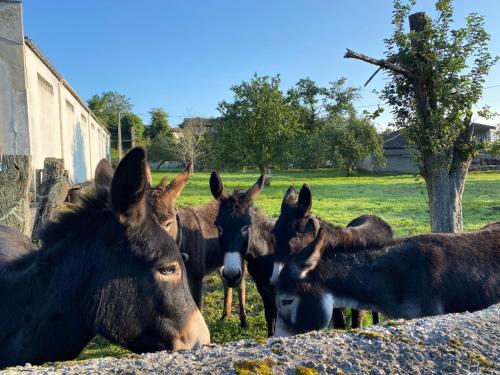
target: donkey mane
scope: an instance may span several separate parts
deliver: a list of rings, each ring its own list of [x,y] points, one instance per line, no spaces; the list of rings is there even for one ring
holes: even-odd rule
[[[120,246],[120,242],[127,241],[127,233],[129,239],[133,239],[128,247],[134,252],[144,257],[153,258],[159,254],[144,254],[144,249],[153,249],[158,247],[146,245],[154,241],[162,241],[163,237],[160,226],[140,226],[136,229],[126,229],[115,220],[108,203],[107,197],[98,196],[93,191],[82,197],[80,205],[59,214],[55,220],[48,223],[42,231],[40,237],[42,245],[39,250],[27,253],[12,261],[0,266],[0,273],[14,272],[25,269],[38,260],[48,260],[39,264],[50,266],[50,259],[58,259],[70,250],[77,251],[90,251],[90,243],[94,243],[99,233],[103,235],[101,241],[105,242],[104,247]],[[70,242],[74,246],[66,246]]]

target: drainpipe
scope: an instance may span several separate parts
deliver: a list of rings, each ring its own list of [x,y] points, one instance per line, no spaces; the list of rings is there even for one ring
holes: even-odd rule
[[[59,105],[60,135],[61,159],[62,158],[64,162],[64,138],[63,121],[62,100],[62,93],[63,79],[60,79],[58,86]]]

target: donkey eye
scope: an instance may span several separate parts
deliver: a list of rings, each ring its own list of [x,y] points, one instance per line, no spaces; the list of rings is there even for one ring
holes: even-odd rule
[[[281,302],[283,306],[291,305],[293,303],[293,299],[282,299]]]
[[[172,220],[169,221],[168,220],[165,224],[165,227],[168,228],[171,226],[172,222]]]
[[[247,226],[243,226],[241,229],[242,236],[243,235],[247,235],[248,233],[248,232],[250,225],[245,225]]]
[[[164,267],[158,268],[157,271],[161,274],[165,276],[170,276],[175,274],[177,269],[176,265],[172,264],[174,265],[169,265]]]

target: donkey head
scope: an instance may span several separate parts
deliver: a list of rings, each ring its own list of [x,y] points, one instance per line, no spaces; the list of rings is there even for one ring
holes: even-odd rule
[[[264,175],[260,176],[256,183],[245,192],[235,191],[231,196],[225,191],[221,180],[217,172],[213,171],[211,175],[210,182],[210,188],[213,195],[220,203],[219,210],[215,222],[219,232],[219,238],[220,244],[224,252],[224,259],[222,277],[227,287],[232,287],[237,286],[240,282],[243,276],[243,263],[247,255],[251,233],[252,219],[252,206],[254,201],[261,191],[264,183]]]
[[[167,185],[167,177],[165,177],[161,180],[160,184],[152,189],[149,203],[152,208],[157,219],[164,231],[177,241],[179,241],[179,226],[176,205],[176,200],[180,195],[192,173],[192,165],[190,162],[183,171],[178,175]]]
[[[296,196],[296,189],[291,185],[285,194],[282,202],[280,215],[275,224],[273,231],[275,238],[274,265],[270,282],[274,285],[277,281],[282,268],[292,253],[292,248],[297,248],[300,242],[304,247],[313,240],[319,227],[319,221],[311,214],[312,200],[312,194],[307,184],[303,184],[297,201]],[[306,228],[311,228],[311,230],[306,231]]]
[[[331,319],[333,308],[333,297],[323,285],[319,273],[315,270],[319,263],[327,241],[325,230],[321,228],[314,240],[302,249],[294,248],[294,253],[284,267],[279,276],[276,286],[276,303],[277,309],[276,336],[288,336],[326,327]]]
[[[94,276],[89,283],[90,310],[94,311],[95,317],[91,320],[95,331],[112,340],[136,352],[144,352],[167,349],[187,349],[196,344],[209,343],[209,332],[199,310],[195,304],[189,290],[185,267],[178,247],[173,238],[165,234],[165,230],[159,223],[150,205],[151,193],[149,169],[144,149],[135,148],[124,157],[113,174],[109,164],[101,162],[96,172],[96,191],[98,198],[105,199],[111,209],[111,219],[98,231],[102,238],[97,242],[104,248],[97,252],[99,259],[94,260]]]

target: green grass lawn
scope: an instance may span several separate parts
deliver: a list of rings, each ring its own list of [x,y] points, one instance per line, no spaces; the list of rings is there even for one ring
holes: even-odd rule
[[[411,175],[381,175],[361,174],[345,178],[340,172],[328,169],[312,171],[285,171],[275,172],[271,178],[271,187],[264,190],[257,200],[257,205],[268,215],[275,218],[278,216],[283,195],[287,188],[292,184],[299,190],[303,183],[308,183],[313,192],[313,211],[317,216],[339,225],[345,225],[354,218],[363,214],[373,214],[378,215],[391,224],[398,237],[430,232],[425,182]],[[252,281],[247,282],[247,309],[249,328],[245,330],[239,327],[236,293],[233,294],[233,316],[226,322],[219,321],[222,314],[223,298],[223,289],[217,276],[212,275],[206,280],[203,313],[210,330],[213,343],[221,343],[244,338],[263,340],[266,336],[266,328],[261,300]],[[477,172],[469,174],[466,185],[463,204],[464,225],[467,231],[478,229],[490,222],[500,220],[500,172]],[[197,172],[191,177],[178,202],[178,207],[202,205],[212,199],[208,183],[210,172]],[[110,344],[101,338],[95,338],[80,355],[81,359],[110,355],[121,355],[127,351]],[[221,177],[227,190],[238,188],[246,189],[258,179],[258,172],[247,173],[222,173]],[[174,177],[179,171],[166,171],[161,173],[153,172],[153,183],[158,183],[163,176]]]

